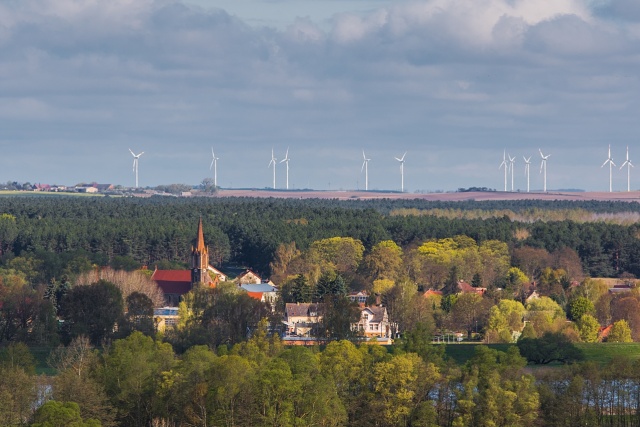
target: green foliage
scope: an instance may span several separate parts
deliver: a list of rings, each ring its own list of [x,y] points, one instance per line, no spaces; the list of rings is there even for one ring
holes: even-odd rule
[[[31,424],[31,427],[99,427],[102,425],[99,421],[91,419],[84,421],[80,414],[80,409],[78,404],[74,402],[66,402],[48,401],[37,410],[34,416],[34,423]]]
[[[580,337],[583,342],[592,343],[597,342],[600,328],[600,325],[595,317],[589,314],[583,314],[577,322],[578,329]]]
[[[569,318],[572,320],[576,321],[582,318],[583,315],[593,315],[595,312],[595,307],[592,301],[585,297],[577,297],[570,301],[568,306]]]
[[[536,364],[548,364],[552,362],[558,362],[566,364],[576,362],[584,359],[584,355],[581,350],[577,347],[562,333],[548,333],[539,338],[525,338],[518,341],[517,345],[522,356],[526,358],[528,362]]]
[[[622,319],[614,323],[607,337],[607,342],[616,343],[628,343],[633,342],[631,335],[631,330],[626,320]]]
[[[63,320],[63,336],[67,342],[81,335],[88,335],[93,345],[101,345],[103,341],[111,338],[114,334],[115,324],[123,319],[124,305],[121,292],[115,284],[101,280],[90,285],[82,285],[72,288],[64,297],[60,303],[60,316]]]

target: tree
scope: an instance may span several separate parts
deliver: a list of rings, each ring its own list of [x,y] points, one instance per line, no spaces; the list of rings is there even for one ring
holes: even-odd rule
[[[591,315],[595,313],[595,307],[592,301],[585,297],[578,297],[571,300],[569,304],[568,310],[570,319],[576,321],[582,318],[582,316],[587,314]]]
[[[523,318],[525,314],[525,307],[518,301],[502,299],[498,304],[491,307],[489,311],[489,316],[487,328],[487,338],[489,342],[513,342],[513,331],[521,331],[523,327]]]
[[[368,254],[364,257],[363,264],[369,278],[372,282],[378,279],[387,279],[393,281],[397,280],[402,264],[402,249],[396,243],[391,240],[385,240],[375,245]]]
[[[125,318],[127,326],[130,330],[137,330],[147,335],[153,335],[155,331],[153,316],[154,314],[154,309],[152,300],[145,294],[137,292],[133,292],[127,296],[126,301],[127,312]]]
[[[105,427],[114,425],[114,408],[110,405],[103,386],[96,381],[94,375],[98,362],[98,354],[92,346],[86,336],[80,336],[72,341],[67,347],[61,346],[54,350],[49,357],[48,363],[57,371],[57,375],[53,378],[52,386],[54,399],[61,402],[77,402],[80,406],[80,414],[83,418],[99,420]]]
[[[60,402],[53,400],[47,402],[39,408],[37,410],[34,416],[34,422],[30,427],[99,427],[102,425],[98,420],[90,419],[83,421],[80,412],[80,408],[78,404],[74,402]]]
[[[328,295],[323,299],[325,310],[319,330],[319,336],[335,340],[353,339],[358,335],[358,331],[352,330],[352,325],[360,319],[360,310],[357,305],[344,296],[337,295],[335,296]]]
[[[458,285],[458,269],[455,265],[450,268],[449,274],[444,284],[442,291],[444,296],[453,295],[457,294],[459,292]]]
[[[146,336],[136,331],[125,339],[116,340],[110,348],[103,354],[103,360],[97,373],[100,382],[104,387],[109,398],[117,411],[117,418],[123,424],[142,427],[149,424],[154,417],[162,414],[157,412],[162,408],[161,397],[157,393],[157,386],[163,383],[163,377],[175,367],[175,358],[171,346],[167,343],[154,342],[152,338]]]
[[[517,345],[521,355],[527,359],[530,363],[539,364],[548,364],[555,361],[566,364],[581,360],[584,358],[582,351],[575,346],[564,334],[547,332],[541,338],[525,338],[518,341]]]
[[[627,321],[623,319],[613,323],[613,324],[609,333],[607,337],[607,342],[626,343],[633,342],[631,335],[631,330]]]
[[[474,330],[477,331],[478,326],[482,327],[486,321],[488,314],[490,302],[483,299],[480,295],[473,293],[460,294],[451,309],[451,317],[453,321],[453,326],[467,331],[467,339],[471,339]]]
[[[87,335],[94,346],[101,345],[103,340],[113,337],[115,324],[123,318],[123,303],[121,291],[112,283],[102,280],[90,285],[82,285],[72,288],[64,297],[61,302],[60,315],[64,321],[63,326],[63,335],[67,342],[80,335]]]
[[[101,268],[78,276],[75,282],[76,286],[89,283],[94,283],[103,280],[115,284],[121,292],[124,300],[131,294],[135,292],[141,293],[147,296],[151,301],[154,307],[161,307],[164,303],[164,295],[156,283],[144,274],[142,270],[130,271],[107,268]]]
[[[16,221],[16,217],[13,215],[5,213],[0,214],[0,257],[6,252],[12,250],[13,244],[18,234],[18,227]]]
[[[597,342],[600,328],[600,324],[598,323],[597,319],[590,314],[583,314],[577,322],[578,330],[581,340],[585,342]]]

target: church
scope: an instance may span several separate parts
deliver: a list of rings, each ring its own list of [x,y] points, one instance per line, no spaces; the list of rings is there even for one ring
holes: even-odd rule
[[[182,296],[190,291],[195,285],[200,283],[210,287],[214,287],[221,281],[227,280],[224,275],[209,264],[208,247],[205,245],[202,220],[200,217],[198,227],[196,241],[191,250],[191,270],[160,270],[156,268],[151,277],[162,291],[165,297],[165,302],[167,306],[173,307],[177,306]]]

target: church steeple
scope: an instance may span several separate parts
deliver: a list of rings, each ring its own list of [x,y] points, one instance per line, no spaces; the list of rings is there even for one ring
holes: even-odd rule
[[[192,279],[192,286],[198,283],[209,283],[211,280],[208,274],[208,249],[205,244],[203,231],[202,218],[200,218],[198,228],[195,246],[192,247],[191,263]]]

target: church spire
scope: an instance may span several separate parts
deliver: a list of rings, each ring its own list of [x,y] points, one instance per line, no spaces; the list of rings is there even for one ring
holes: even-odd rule
[[[201,253],[206,253],[207,251],[204,240],[204,235],[203,231],[202,218],[200,217],[198,226],[197,237],[195,248],[195,251]]]
[[[192,248],[191,262],[192,280],[192,286],[198,283],[209,283],[211,280],[208,274],[208,249],[205,244],[203,231],[202,218],[200,218],[198,228],[196,240],[195,244]]]

